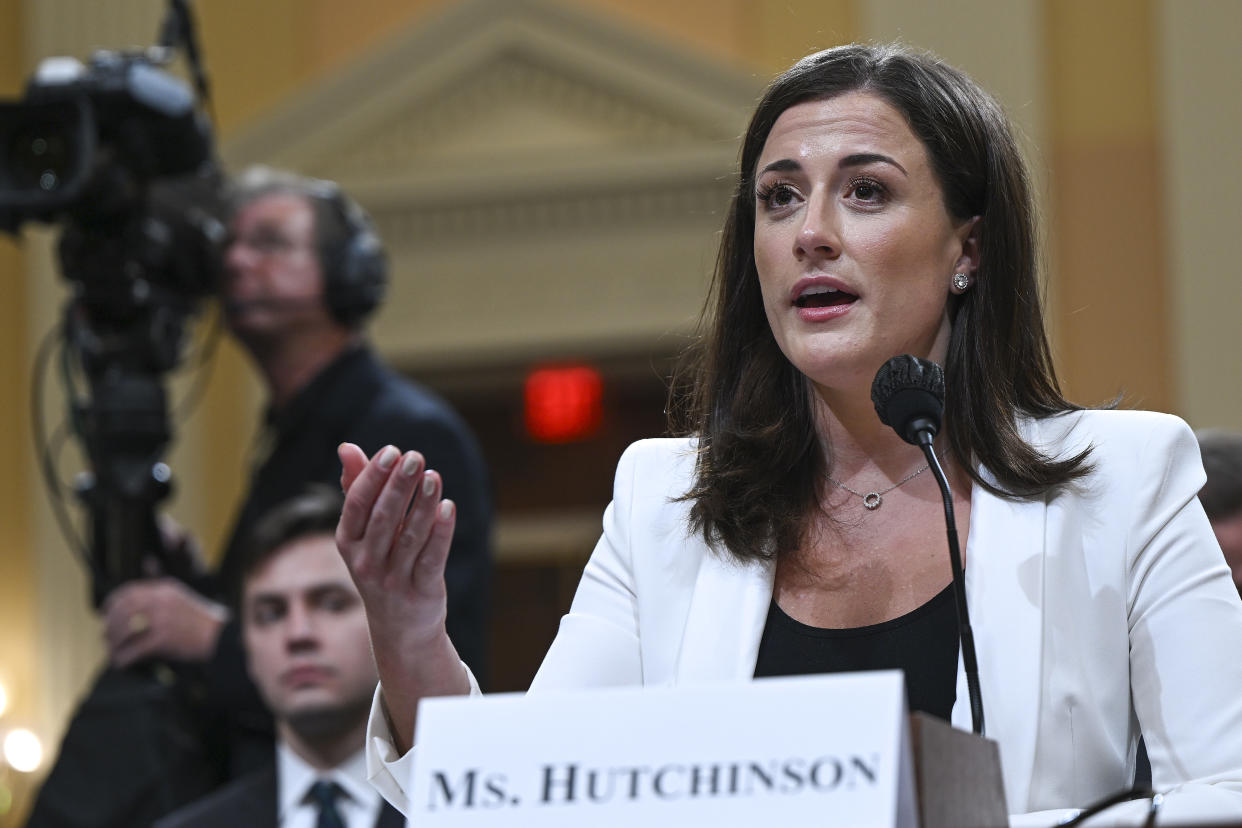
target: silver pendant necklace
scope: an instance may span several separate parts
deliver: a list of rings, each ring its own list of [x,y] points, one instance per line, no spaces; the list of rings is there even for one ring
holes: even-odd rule
[[[925,464],[896,483],[881,491],[874,491],[866,493],[860,492],[835,479],[830,475],[826,475],[827,479],[836,486],[861,498],[866,509],[872,511],[879,509],[882,504],[884,495],[899,487],[925,471],[929,468],[929,464]]]

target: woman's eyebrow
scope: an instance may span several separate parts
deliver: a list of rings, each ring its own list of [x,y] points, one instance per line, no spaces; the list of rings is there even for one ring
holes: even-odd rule
[[[780,172],[796,172],[802,169],[801,165],[796,159],[782,159],[771,162],[758,172],[761,176],[764,173],[773,171]]]
[[[856,153],[843,157],[838,164],[841,169],[875,163],[885,163],[893,166],[904,174],[908,176],[907,170],[892,157],[878,153]],[[759,171],[760,175],[769,172],[796,172],[802,169],[801,165],[796,159],[786,159],[774,160]]]
[[[908,177],[908,173],[904,167],[894,159],[888,156],[877,153],[857,153],[846,156],[839,162],[838,167],[843,168],[856,166],[860,166],[873,163],[886,163],[895,167]]]

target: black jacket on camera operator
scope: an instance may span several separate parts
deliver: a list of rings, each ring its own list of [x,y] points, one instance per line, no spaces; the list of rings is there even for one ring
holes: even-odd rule
[[[475,440],[459,417],[443,400],[387,369],[363,339],[362,323],[381,300],[386,282],[384,252],[364,213],[333,184],[258,168],[241,175],[234,192],[230,240],[225,256],[223,299],[229,329],[254,360],[271,397],[247,494],[207,598],[169,578],[133,581],[115,590],[104,603],[105,632],[112,665],[122,667],[153,658],[205,663],[208,683],[208,706],[225,726],[210,730],[228,744],[213,745],[231,778],[272,759],[271,724],[246,673],[237,624],[229,608],[237,590],[243,542],[259,517],[313,483],[339,483],[340,469],[335,447],[348,440],[372,454],[389,444],[419,450],[444,479],[447,493],[457,504],[459,519],[448,565],[448,628],[464,660],[476,671],[484,669],[490,563],[489,547],[491,510],[486,470]]]

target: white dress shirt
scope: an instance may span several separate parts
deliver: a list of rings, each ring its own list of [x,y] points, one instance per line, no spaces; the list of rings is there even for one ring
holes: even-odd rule
[[[367,782],[365,754],[361,749],[345,762],[330,771],[319,771],[310,766],[285,744],[277,743],[277,789],[278,825],[282,828],[317,828],[318,808],[309,795],[312,785],[321,779],[338,785],[336,808],[347,828],[374,828],[380,811],[382,800],[377,790]]]

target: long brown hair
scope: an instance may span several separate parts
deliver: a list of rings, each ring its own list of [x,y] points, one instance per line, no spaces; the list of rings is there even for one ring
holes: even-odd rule
[[[790,106],[858,90],[875,94],[900,111],[927,151],[950,214],[959,221],[980,215],[980,262],[971,291],[949,300],[952,329],[946,362],[945,428],[949,448],[976,482],[1004,498],[1032,496],[1087,474],[1089,450],[1066,460],[1047,457],[1021,439],[1016,421],[1021,416],[1043,417],[1079,408],[1062,397],[1045,335],[1038,280],[1034,214],[1025,167],[1005,115],[995,100],[965,75],[933,57],[895,46],[849,45],[806,56],[772,82],[757,107],[743,141],[738,184],[724,228],[712,286],[697,341],[677,377],[670,406],[675,431],[698,437],[696,476],[690,492],[692,526],[712,544],[741,559],[769,557],[798,546],[807,519],[822,503],[831,447],[822,445],[814,424],[811,383],[782,354],[766,320],[753,253],[755,166],[774,122]],[[980,477],[976,463],[992,472],[996,486]]]

